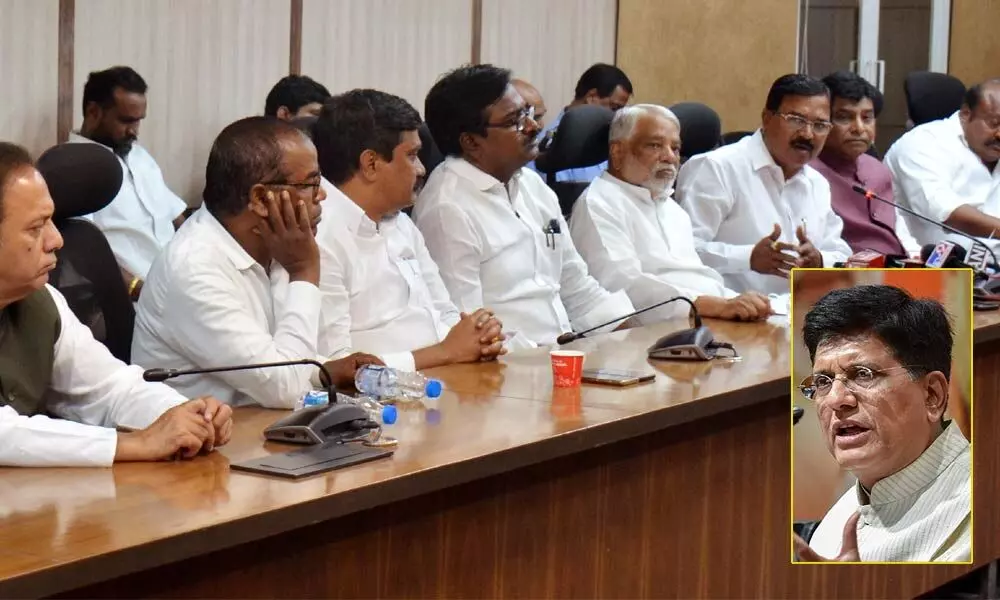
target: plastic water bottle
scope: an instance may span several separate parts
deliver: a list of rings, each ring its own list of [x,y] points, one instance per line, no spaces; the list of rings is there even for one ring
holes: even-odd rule
[[[398,415],[397,407],[390,405],[383,405],[375,399],[369,396],[350,397],[343,394],[337,393],[337,403],[350,404],[358,406],[365,410],[368,414],[370,419],[382,425],[392,425],[397,421]]]
[[[362,394],[381,400],[392,399],[401,399],[405,401],[420,400],[424,398],[437,398],[441,395],[443,388],[442,383],[435,379],[429,379],[418,373],[412,372],[399,371],[388,367],[373,365],[366,365],[358,369],[355,378],[355,385]]]
[[[293,410],[300,410],[300,409],[312,406],[327,405],[329,402],[329,396],[327,391],[312,390],[303,395],[296,403]]]

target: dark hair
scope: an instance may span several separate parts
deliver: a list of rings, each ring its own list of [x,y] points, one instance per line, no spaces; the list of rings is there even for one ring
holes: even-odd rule
[[[4,215],[4,206],[3,199],[9,179],[14,172],[24,167],[33,167],[34,164],[30,154],[25,148],[16,144],[8,142],[0,142],[0,222],[2,222]]]
[[[298,75],[288,75],[279,80],[272,88],[266,98],[264,112],[265,116],[277,116],[278,108],[285,106],[290,112],[295,113],[308,104],[325,102],[331,95],[325,87],[308,76]]]
[[[803,330],[803,338],[809,352],[810,360],[814,361],[817,347],[821,344],[833,340],[869,335],[876,337],[886,345],[900,364],[908,367],[912,377],[938,370],[949,379],[952,360],[953,333],[948,315],[941,303],[928,299],[916,299],[904,290],[890,285],[864,285],[831,291],[821,298],[806,315]]]
[[[431,134],[442,153],[452,156],[460,156],[462,151],[459,138],[464,133],[486,134],[486,109],[502,97],[511,80],[511,71],[488,64],[462,66],[442,76],[431,88],[425,100],[425,118]]]
[[[116,66],[100,71],[91,72],[84,86],[83,92],[82,109],[84,113],[91,102],[95,102],[104,109],[114,105],[114,92],[117,87],[131,93],[146,94],[147,90],[147,85],[145,81],[135,70],[127,66]]]
[[[338,185],[350,179],[359,170],[361,154],[367,150],[373,150],[386,161],[391,161],[394,149],[399,145],[402,132],[415,131],[421,126],[420,115],[414,107],[400,97],[373,89],[357,89],[334,97],[325,103],[320,116],[313,129],[313,135],[317,148],[320,168],[324,176],[333,183]]]
[[[975,110],[982,100],[984,87],[995,84],[1000,84],[1000,78],[992,79],[976,84],[968,88],[965,94],[963,105],[971,110]]]
[[[283,150],[281,143],[283,139],[309,139],[300,129],[291,124],[273,117],[254,116],[239,120],[225,127],[214,141],[207,162],[203,200],[207,209],[218,218],[238,215],[248,208],[250,189],[256,184],[281,178],[282,174]]]
[[[632,82],[622,70],[613,65],[602,63],[596,63],[587,69],[580,77],[575,88],[575,99],[581,99],[592,89],[596,90],[600,98],[606,98],[613,94],[614,90],[620,86],[631,95],[633,91]]]
[[[873,104],[875,116],[879,116],[883,108],[884,100],[883,94],[873,85],[861,76],[853,72],[841,70],[833,73],[823,78],[822,83],[828,87],[831,98],[831,104],[837,97],[856,103],[866,98],[870,99]]]
[[[829,97],[830,91],[822,81],[814,77],[802,74],[786,74],[774,81],[767,96],[765,107],[767,111],[776,112],[786,96],[794,96],[811,97],[823,95]]]

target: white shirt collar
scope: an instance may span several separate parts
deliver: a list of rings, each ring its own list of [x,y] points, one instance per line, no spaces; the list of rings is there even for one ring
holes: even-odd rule
[[[327,199],[324,204],[325,213],[336,213],[334,214],[324,214],[323,218],[338,218],[351,234],[371,237],[379,233],[379,225],[369,218],[363,209],[346,194],[334,185],[327,187]],[[383,219],[383,224],[392,219]]]
[[[215,239],[215,245],[232,263],[237,270],[244,271],[259,264],[239,243],[211,213],[204,205],[190,218],[196,222],[204,224],[209,232]]]
[[[599,176],[606,181],[619,187],[626,196],[638,202],[655,205],[663,202],[672,198],[674,187],[672,186],[667,190],[658,196],[654,197],[649,189],[632,184],[611,174],[606,170]]]
[[[449,157],[446,161],[448,162],[451,169],[458,175],[470,181],[481,191],[488,191],[497,188],[503,188],[504,184],[491,175],[480,169],[465,159],[457,157]],[[516,187],[521,175],[521,168],[512,177],[508,185],[512,188]]]

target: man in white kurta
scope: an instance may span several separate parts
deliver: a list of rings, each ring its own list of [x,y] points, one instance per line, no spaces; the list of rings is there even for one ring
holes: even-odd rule
[[[960,111],[945,119],[926,123],[906,133],[887,152],[885,162],[892,174],[895,200],[902,205],[932,219],[948,224],[974,236],[997,238],[1000,233],[1000,87],[1000,80],[973,87]],[[901,212],[913,236],[922,244],[937,243],[948,235],[941,228]]]
[[[421,147],[419,113],[403,98],[375,90],[354,90],[328,100],[313,130],[321,168],[335,183],[325,185],[324,218],[318,227],[317,240],[321,253],[320,287],[322,298],[319,350],[323,356],[342,356],[352,348],[379,355],[390,367],[410,371],[457,363],[493,359],[503,349],[500,325],[486,310],[464,317],[452,302],[419,231],[402,209],[411,206],[426,172],[417,155]]]
[[[823,83],[805,75],[786,75],[775,82],[768,96],[761,129],[737,143],[691,158],[680,170],[676,195],[681,205],[691,218],[696,246],[704,263],[722,274],[727,287],[739,292],[788,293],[788,270],[795,267],[829,267],[848,258],[851,248],[841,239],[842,221],[832,210],[830,187],[825,178],[807,164],[819,153],[831,128],[828,90]]]
[[[812,374],[799,386],[805,396],[815,403],[822,437],[838,465],[858,479],[826,514],[808,542],[795,538],[800,561],[968,561],[971,557],[971,447],[956,423],[943,420],[948,406],[953,342],[949,315],[941,304],[928,299],[916,299],[903,290],[886,284],[837,289],[820,299],[805,316],[802,336],[812,361]]]
[[[634,309],[625,291],[609,293],[591,275],[574,246],[554,192],[525,164],[537,155],[537,126],[522,98],[510,84],[510,72],[487,64],[459,68],[439,80],[428,94],[426,120],[441,150],[449,156],[431,175],[416,204],[414,216],[454,303],[465,312],[484,306],[494,310],[508,332],[524,335],[531,344],[552,345],[560,334],[573,330],[581,331],[626,315]],[[477,90],[488,89],[497,95],[481,106],[471,104],[470,98],[483,97]]]
[[[768,299],[758,294],[741,295],[725,287],[721,275],[703,264],[695,249],[689,216],[672,199],[673,185],[680,159],[680,123],[674,114],[662,106],[641,104],[623,108],[616,113],[610,128],[609,169],[597,177],[574,204],[571,226],[573,240],[593,276],[608,290],[625,290],[635,306],[648,306],[671,297],[681,296],[693,302],[701,316],[745,320],[764,319],[770,314]],[[688,304],[677,302],[637,316],[637,320],[644,324],[688,314]]]
[[[134,299],[138,297],[152,262],[171,239],[182,220],[187,204],[166,186],[161,170],[149,152],[137,143],[140,122],[146,118],[146,83],[138,73],[128,67],[114,67],[107,70],[91,73],[83,89],[84,120],[79,132],[70,134],[69,143],[92,142],[102,144],[114,152],[122,166],[124,176],[121,190],[108,206],[87,217],[102,230],[126,278],[126,284]]]
[[[212,397],[190,401],[165,385],[144,382],[141,368],[122,364],[107,350],[76,317],[62,295],[46,283],[63,240],[52,222],[54,207],[45,182],[32,165],[29,153],[16,145],[0,142],[0,275],[0,466],[109,466],[114,462],[134,460],[161,460],[179,453],[186,458],[227,442],[232,428],[231,411]]]

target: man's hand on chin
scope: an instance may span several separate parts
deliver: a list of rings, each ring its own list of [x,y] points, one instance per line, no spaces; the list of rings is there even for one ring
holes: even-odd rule
[[[860,516],[860,512],[855,512],[847,521],[844,529],[840,553],[837,557],[830,559],[822,557],[817,553],[797,534],[793,534],[796,554],[798,562],[860,562],[858,547],[857,526]]]

